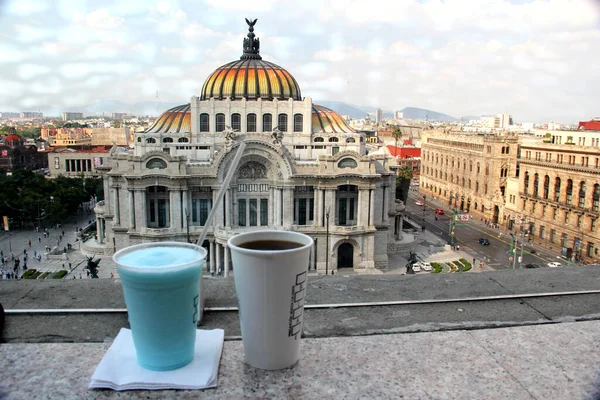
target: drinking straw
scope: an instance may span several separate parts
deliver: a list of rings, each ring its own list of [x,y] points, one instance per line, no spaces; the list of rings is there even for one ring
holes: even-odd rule
[[[218,193],[215,202],[208,215],[203,228],[200,234],[196,244],[201,247],[205,239],[210,225],[213,218],[220,206],[226,190],[230,183],[237,169],[238,164],[240,160],[246,145],[245,141],[242,139],[240,143],[237,151],[233,159],[228,172]]]

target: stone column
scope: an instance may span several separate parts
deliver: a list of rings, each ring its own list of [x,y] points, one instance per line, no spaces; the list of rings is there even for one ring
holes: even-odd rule
[[[120,225],[120,217],[119,196],[119,188],[114,186],[113,191],[113,225],[117,225],[116,226]]]
[[[326,215],[328,208],[329,210],[329,216],[330,232],[331,230],[331,226],[336,226],[336,212],[335,193],[336,189],[332,188],[325,188],[325,206],[324,211]],[[325,220],[325,224],[327,223]]]
[[[215,251],[216,259],[216,272],[218,273],[219,270],[221,265],[221,256],[220,251],[221,245],[217,242],[216,244],[215,242],[216,252]]]
[[[316,228],[317,227],[321,226],[321,207],[322,209],[321,202],[321,191],[319,188],[315,188],[314,193],[314,215],[313,224]]]
[[[282,206],[283,214],[283,226],[287,227],[291,226],[293,222],[293,195],[292,188],[287,187],[283,189],[283,202]]]
[[[356,224],[359,229],[363,228],[364,214],[364,199],[367,198],[364,194],[364,189],[359,189],[358,192],[357,216],[357,222]]]
[[[129,228],[130,230],[134,230],[136,226],[135,222],[136,215],[135,211],[134,190],[132,189],[128,189],[129,197]]]
[[[374,220],[375,216],[374,209],[375,211],[375,191],[374,189],[370,189],[370,198],[369,217],[369,226],[374,226],[375,224]]]
[[[269,191],[269,199],[268,216],[269,226],[275,227],[274,209],[274,205],[275,197],[274,195],[275,189],[271,187]]]
[[[224,246],[224,277],[228,277],[229,271],[229,267],[230,261],[229,263],[230,258],[229,249],[227,246]]]
[[[179,207],[180,203],[180,199],[178,197],[179,189],[173,190],[169,189],[169,210],[170,222],[169,227],[174,228],[180,228],[181,225]]]
[[[229,228],[232,226],[231,220],[232,218],[231,197],[231,190],[229,187],[226,191],[225,198],[225,214],[226,218],[225,223],[226,227]]]
[[[221,208],[219,204],[219,209],[215,215],[213,221],[213,225],[215,228],[218,227],[222,227],[223,225],[223,211],[222,206]],[[212,191],[213,196],[212,205],[213,207],[217,207],[217,203],[216,203],[218,191],[221,189],[217,189]]]
[[[215,240],[213,239],[209,241],[210,245],[210,269],[210,273],[213,274],[215,273]]]
[[[274,220],[273,222],[275,227],[277,227],[281,226],[281,189],[275,187],[274,192],[274,214],[275,212]]]
[[[147,226],[146,217],[147,219],[146,212],[146,193],[145,189],[138,189],[135,198],[135,206],[136,228],[139,230]]]
[[[99,218],[97,223],[97,227],[98,237],[101,244],[104,243],[104,218]]]
[[[182,209],[183,217],[183,229],[187,229],[188,227],[189,222],[191,219],[191,213],[188,193],[189,195],[189,191],[186,187],[186,189],[182,190],[183,204],[183,211]]]

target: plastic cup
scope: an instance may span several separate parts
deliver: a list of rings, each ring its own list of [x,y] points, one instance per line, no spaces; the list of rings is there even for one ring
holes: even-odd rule
[[[307,281],[307,275],[313,239],[306,235],[296,232],[264,230],[246,233],[231,237],[228,241],[228,246],[231,250],[245,358],[248,364],[258,368],[270,370],[292,367],[299,359],[304,306]],[[297,245],[294,249],[279,250],[268,245],[273,242],[291,242]],[[267,241],[265,248],[261,250],[246,248],[250,242]]]
[[[202,247],[192,244],[173,242],[158,242],[132,246],[121,250],[114,254],[113,259],[116,264],[122,283],[138,364],[144,368],[157,371],[173,370],[185,366],[193,360],[197,326],[200,311],[199,284],[206,252]]]

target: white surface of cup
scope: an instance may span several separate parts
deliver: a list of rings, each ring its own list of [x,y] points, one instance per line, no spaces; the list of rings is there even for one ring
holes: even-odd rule
[[[283,369],[294,365],[299,359],[300,346],[306,289],[308,268],[313,241],[312,237],[296,232],[263,230],[236,235],[229,239],[228,246],[231,250],[245,358],[246,362],[252,366],[268,370]],[[283,241],[297,243],[298,247],[286,250],[256,250],[240,247],[247,243],[256,241]]]

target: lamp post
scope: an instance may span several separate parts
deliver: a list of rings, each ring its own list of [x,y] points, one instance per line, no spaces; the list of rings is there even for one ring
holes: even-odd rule
[[[426,204],[426,195],[423,195],[423,214],[422,231],[426,230],[425,229],[425,222]]]
[[[330,208],[328,207],[327,206],[325,215],[326,219],[326,275],[328,275],[328,270],[329,250],[329,226]]]

